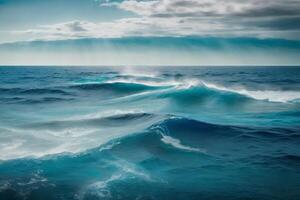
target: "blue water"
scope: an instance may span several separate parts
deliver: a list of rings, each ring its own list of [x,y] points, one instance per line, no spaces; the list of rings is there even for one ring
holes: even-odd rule
[[[300,200],[300,67],[118,67],[0,67],[0,199],[44,199],[87,199],[189,199],[226,199]]]

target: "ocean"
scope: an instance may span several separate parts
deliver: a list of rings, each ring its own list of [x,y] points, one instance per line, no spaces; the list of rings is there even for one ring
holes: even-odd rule
[[[0,199],[52,200],[136,199],[141,200],[147,199],[226,200],[300,200],[300,67],[277,66],[229,67],[110,67],[24,67],[20,66],[9,67],[1,66],[0,71]]]

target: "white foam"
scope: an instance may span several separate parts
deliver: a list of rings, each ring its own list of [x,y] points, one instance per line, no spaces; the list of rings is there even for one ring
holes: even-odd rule
[[[120,142],[118,141],[114,142],[113,142],[109,144],[105,145],[101,147],[100,147],[99,151],[101,151],[99,152],[112,149],[113,147],[120,144]]]
[[[113,110],[102,110],[98,112],[95,112],[87,114],[66,118],[66,120],[87,120],[91,119],[104,118],[111,117],[117,115],[133,114],[144,113],[144,111],[140,109],[136,109],[124,110],[117,109]]]
[[[244,94],[253,98],[260,100],[267,100],[273,102],[281,102],[285,103],[294,101],[300,99],[300,92],[296,91],[249,91],[243,90],[239,92],[242,94]]]
[[[98,181],[89,185],[87,188],[87,191],[84,191],[84,193],[79,196],[79,199],[84,199],[84,197],[85,193],[90,193],[97,196],[101,198],[107,198],[111,197],[111,193],[109,189],[108,190],[108,185],[112,182],[113,182],[122,178],[122,175],[120,174],[116,174],[118,175],[112,175],[109,179],[102,181]]]
[[[166,144],[173,146],[175,148],[180,149],[186,151],[197,152],[202,153],[206,153],[206,151],[201,149],[196,148],[188,146],[182,144],[180,140],[172,137],[170,136],[162,135],[161,141],[162,141]]]
[[[48,179],[42,176],[41,175],[39,171],[35,173],[34,173],[32,177],[28,180],[30,181],[24,182],[19,182],[18,185],[21,186],[34,185],[44,183],[48,181]]]
[[[90,185],[91,188],[100,189],[106,188],[109,183],[119,179],[123,176],[120,174],[115,175],[112,176],[108,179],[103,181],[99,181],[94,183]]]
[[[139,168],[135,165],[124,160],[117,160],[119,161],[114,161],[110,163],[112,164],[120,169],[126,176],[126,173],[128,177],[128,175],[132,175],[138,177],[139,177],[148,181],[153,181],[153,180],[150,176],[150,175],[145,172],[141,169]]]
[[[142,70],[141,68],[138,69],[133,67],[127,66],[128,67],[123,67],[121,73],[121,75],[127,75],[139,77],[147,77],[152,78],[157,77],[158,73],[157,73],[154,71],[153,70],[151,71]]]
[[[202,81],[202,84],[207,87],[210,88],[222,91],[227,91],[229,92],[236,93],[247,96],[254,99],[261,100],[266,100],[272,102],[280,102],[285,103],[293,101],[300,99],[300,92],[298,91],[279,91],[265,90],[261,90],[253,91],[255,90],[238,89],[240,90],[228,88],[222,86],[218,86],[214,84],[209,83]]]
[[[179,89],[187,89],[197,86],[199,86],[200,82],[199,80],[195,79],[183,79],[185,80],[177,81],[176,82],[176,88]]]
[[[132,125],[134,124],[125,124],[121,127],[106,126],[92,127],[75,128],[71,126],[58,129],[51,130],[46,127],[42,129],[6,129],[0,132],[0,160],[4,160],[17,159],[27,157],[39,158],[48,155],[67,153],[79,153],[90,149],[95,148],[114,140],[142,130],[161,120],[161,117],[151,119]]]
[[[159,87],[174,86],[179,84],[179,82],[170,80],[171,81],[155,80],[143,80],[132,78],[128,79],[122,78],[117,78],[119,79],[111,80],[110,80],[105,83],[126,83],[135,84],[139,84],[152,87]]]
[[[1,184],[0,187],[0,192],[4,191],[10,188],[11,186],[9,182],[5,182]]]

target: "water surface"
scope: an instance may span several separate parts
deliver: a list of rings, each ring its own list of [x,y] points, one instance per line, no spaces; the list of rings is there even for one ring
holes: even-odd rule
[[[269,199],[296,200],[300,197],[300,67],[276,67],[70,67],[0,67],[0,199],[231,199]]]

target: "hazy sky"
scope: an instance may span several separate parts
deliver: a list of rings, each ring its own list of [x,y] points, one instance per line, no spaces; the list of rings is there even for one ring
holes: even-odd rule
[[[0,64],[75,64],[116,65],[125,64],[140,65],[170,64],[174,65],[229,64],[280,64],[295,65],[300,64],[300,0],[168,0],[47,0],[0,0]],[[38,45],[35,41],[41,41]]]

